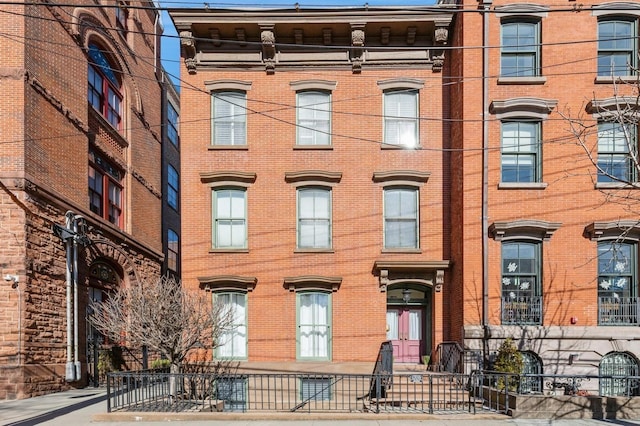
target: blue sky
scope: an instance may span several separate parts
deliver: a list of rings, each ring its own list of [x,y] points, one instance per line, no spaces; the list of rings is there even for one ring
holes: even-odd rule
[[[269,0],[260,2],[253,1],[245,2],[240,1],[234,2],[224,3],[212,1],[208,2],[200,2],[193,0],[173,0],[171,1],[158,1],[160,7],[167,8],[180,8],[187,7],[200,8],[204,7],[205,3],[212,7],[230,8],[253,7],[271,7],[294,8],[296,3],[301,7],[340,6],[363,6],[367,4],[371,6],[426,6],[436,2],[432,0],[374,0],[364,1],[342,0],[303,0],[287,2],[282,0],[273,1]],[[177,33],[170,18],[166,12],[162,12],[162,20],[164,27],[164,35],[162,38],[162,60],[164,68],[172,77],[175,84],[179,85],[179,74],[181,58],[179,52],[179,41],[177,37]]]

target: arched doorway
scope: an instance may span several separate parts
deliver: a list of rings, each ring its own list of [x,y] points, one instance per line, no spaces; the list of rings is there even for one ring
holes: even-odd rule
[[[387,340],[391,341],[393,347],[394,363],[409,363],[416,364],[421,362],[424,355],[428,355],[431,347],[431,288],[418,284],[405,283],[395,285],[387,289]]]
[[[628,352],[610,352],[602,357],[599,367],[599,376],[606,376],[600,379],[600,395],[605,396],[636,396],[640,394],[640,388],[636,378],[640,373],[640,364],[637,358],[632,354]]]
[[[119,287],[121,280],[121,276],[111,264],[103,260],[96,260],[89,266],[88,280],[86,314],[86,348],[87,370],[87,378],[89,385],[99,386],[105,369],[109,369],[108,364],[112,364],[113,360],[110,358],[114,355],[107,350],[110,344],[100,332],[93,327],[89,319],[91,315],[91,302],[100,302],[108,298],[110,293],[114,291]]]

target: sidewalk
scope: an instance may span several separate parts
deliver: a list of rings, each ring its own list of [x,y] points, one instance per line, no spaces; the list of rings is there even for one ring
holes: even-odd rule
[[[572,420],[521,420],[495,414],[450,414],[444,415],[410,414],[336,413],[328,414],[292,413],[192,413],[188,414],[172,413],[107,413],[106,388],[87,388],[51,394],[28,399],[9,401],[0,401],[0,426],[31,426],[35,425],[56,426],[71,426],[93,424],[102,424],[106,426],[132,426],[150,422],[169,422],[174,425],[193,426],[340,426],[433,426],[600,426],[606,425],[640,426],[640,420],[605,421],[588,419]]]

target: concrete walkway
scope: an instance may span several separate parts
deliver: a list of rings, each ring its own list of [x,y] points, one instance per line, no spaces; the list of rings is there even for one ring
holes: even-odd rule
[[[640,425],[640,420],[601,421],[588,419],[574,420],[520,420],[501,415],[489,414],[450,414],[444,415],[410,414],[337,413],[329,414],[289,413],[193,413],[189,414],[171,413],[107,413],[106,392],[105,388],[85,388],[21,400],[0,401],[0,426],[28,426],[37,425],[60,426],[72,426],[103,423],[107,426],[131,426],[149,422],[169,422],[174,425],[197,426],[342,426],[518,426],[603,426],[610,425],[633,426]]]

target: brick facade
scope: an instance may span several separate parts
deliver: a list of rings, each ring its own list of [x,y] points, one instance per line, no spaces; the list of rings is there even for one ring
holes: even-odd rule
[[[89,288],[103,285],[92,273],[89,267],[103,261],[116,272],[118,285],[129,285],[159,276],[162,261],[160,148],[161,90],[155,66],[157,12],[153,9],[129,8],[129,32],[115,31],[115,8],[52,7],[43,4],[28,6],[3,6],[3,19],[8,20],[5,27],[13,36],[0,42],[3,59],[0,82],[0,110],[4,118],[0,151],[0,235],[4,243],[0,249],[0,274],[18,277],[17,285],[4,281],[0,289],[2,312],[0,316],[0,399],[23,398],[88,385],[86,314]],[[54,224],[65,226],[66,211],[85,217],[91,244],[78,250],[78,339],[78,358],[71,361],[81,363],[81,376],[69,382],[65,379],[68,340],[66,306],[67,300],[65,243],[51,230]],[[123,96],[121,131],[115,130],[87,101],[87,47],[95,42],[104,49],[117,73]],[[89,150],[98,153],[121,171],[123,176],[122,223],[116,226],[90,210],[88,191]]]

